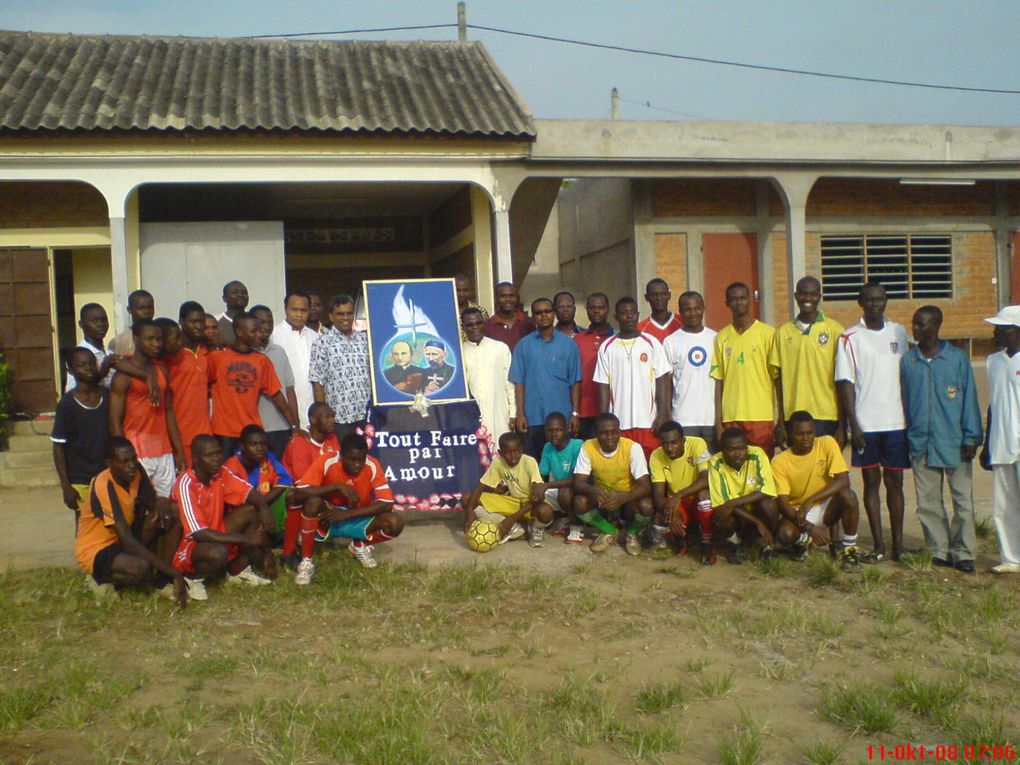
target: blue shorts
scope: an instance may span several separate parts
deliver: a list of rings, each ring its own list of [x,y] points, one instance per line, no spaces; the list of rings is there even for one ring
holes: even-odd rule
[[[861,452],[851,448],[852,454],[851,464],[855,467],[866,468],[881,467],[894,470],[905,470],[910,468],[910,462],[907,435],[907,431],[900,430],[877,432],[865,432],[865,449]]]
[[[315,536],[316,542],[323,542],[331,538],[342,537],[364,541],[368,540],[367,529],[375,517],[368,516],[348,520],[335,522],[326,527],[321,522]]]

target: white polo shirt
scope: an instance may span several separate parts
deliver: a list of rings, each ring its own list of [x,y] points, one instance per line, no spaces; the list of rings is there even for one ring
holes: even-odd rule
[[[886,320],[881,330],[869,330],[862,319],[858,324],[847,329],[839,339],[836,355],[835,380],[852,382],[855,386],[857,419],[864,432],[884,432],[905,429],[906,425],[900,390],[900,361],[908,349],[907,333],[902,325]]]
[[[715,381],[710,375],[712,352],[716,335],[714,330],[704,327],[700,332],[692,333],[681,329],[669,335],[663,343],[664,352],[672,370],[673,385],[672,418],[685,427],[705,427],[714,425],[715,407]]]

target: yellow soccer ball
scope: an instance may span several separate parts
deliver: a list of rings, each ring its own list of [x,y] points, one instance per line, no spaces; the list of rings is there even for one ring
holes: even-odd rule
[[[468,547],[473,550],[481,553],[490,551],[498,544],[499,538],[499,529],[497,524],[491,520],[483,519],[476,519],[470,526],[466,535]]]

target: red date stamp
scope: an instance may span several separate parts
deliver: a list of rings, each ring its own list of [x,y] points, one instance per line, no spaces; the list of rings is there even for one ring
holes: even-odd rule
[[[877,762],[971,762],[994,761],[1001,762],[1014,761],[1018,758],[1014,745],[957,745],[941,744],[935,745],[907,742],[893,746],[875,745],[867,745],[867,760]]]

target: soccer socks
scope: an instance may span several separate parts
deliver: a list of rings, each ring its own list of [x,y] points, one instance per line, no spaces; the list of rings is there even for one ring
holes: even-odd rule
[[[592,509],[585,513],[579,515],[579,518],[603,533],[615,536],[618,532],[617,528],[612,524],[596,509]]]
[[[712,526],[713,510],[710,500],[700,500],[697,505],[697,517],[701,532],[702,542],[711,542],[713,538]]]
[[[647,526],[651,519],[647,516],[640,513],[636,513],[627,528],[627,534],[636,536]]]
[[[302,527],[301,522],[301,512],[299,508],[292,509],[288,507],[285,520],[283,545],[282,550],[283,555],[288,556],[297,550],[299,533]]]
[[[300,528],[300,545],[303,558],[312,558],[314,547],[316,531],[319,529],[319,521],[317,517],[309,517],[299,512]]]
[[[849,535],[844,530],[844,536],[842,542],[842,549],[846,550],[847,549],[852,547],[856,547],[857,534]]]
[[[388,541],[394,538],[381,530],[367,532],[367,540],[354,540],[353,543],[355,547],[361,547],[374,545],[383,542]]]

